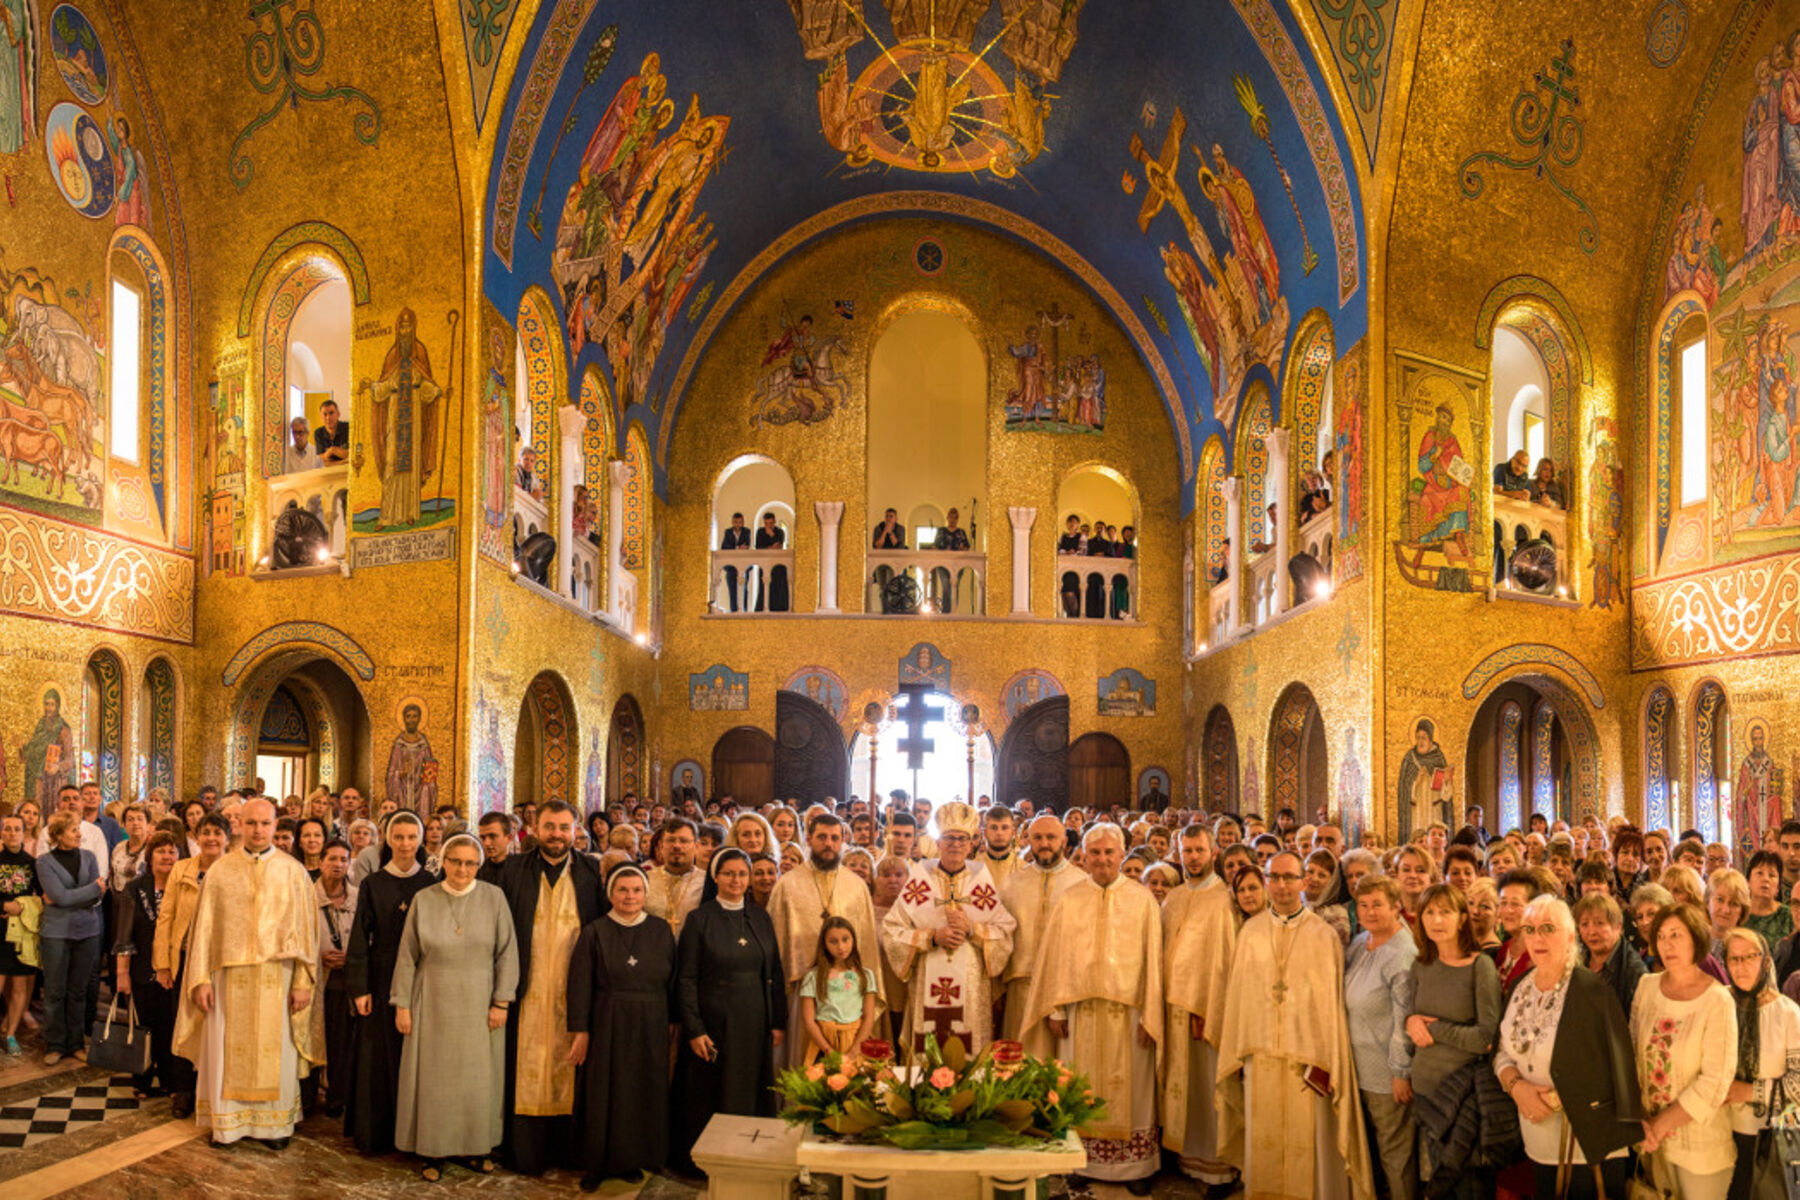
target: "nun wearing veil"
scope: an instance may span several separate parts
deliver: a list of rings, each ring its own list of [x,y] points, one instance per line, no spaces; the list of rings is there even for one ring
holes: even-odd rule
[[[479,1174],[494,1171],[492,1153],[504,1134],[505,1026],[520,978],[512,915],[499,888],[476,879],[484,854],[475,836],[458,832],[443,843],[439,855],[446,879],[418,893],[407,916],[389,994],[398,1032],[403,1035],[395,1140],[397,1148],[422,1158],[421,1175],[429,1182],[441,1177],[442,1159],[458,1157]]]
[[[670,1090],[677,946],[668,922],[644,911],[649,889],[643,870],[624,864],[607,876],[608,912],[584,926],[574,948],[567,985],[567,1023],[574,1040],[568,1057],[577,1067],[575,1124],[581,1143],[582,1191],[596,1191],[607,1178],[630,1178],[662,1168],[668,1160],[670,1137]]]
[[[724,848],[712,857],[702,903],[685,921],[680,939],[676,994],[682,1033],[676,1087],[678,1118],[676,1149],[684,1161],[714,1113],[770,1117],[776,1114],[773,1051],[781,1042],[787,1021],[784,976],[773,922],[765,911],[747,899],[751,875],[751,859],[742,849]]]

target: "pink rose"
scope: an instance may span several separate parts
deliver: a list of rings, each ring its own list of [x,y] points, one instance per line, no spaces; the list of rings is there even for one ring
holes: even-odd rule
[[[1057,1083],[1059,1087],[1067,1087],[1073,1077],[1070,1072],[1066,1070],[1059,1071]]]
[[[806,1068],[805,1073],[806,1078],[812,1082],[817,1082],[823,1078],[825,1074],[823,1066],[815,1062],[814,1064]]]
[[[931,1075],[929,1081],[933,1087],[940,1089],[947,1089],[955,1083],[956,1079],[955,1071],[945,1066],[936,1069]]]
[[[828,1087],[835,1091],[842,1091],[848,1086],[849,1080],[842,1073],[831,1075],[826,1081]]]
[[[1058,1092],[1053,1089],[1049,1089],[1046,1094],[1047,1103],[1053,1106],[1060,1104],[1060,1098]]]

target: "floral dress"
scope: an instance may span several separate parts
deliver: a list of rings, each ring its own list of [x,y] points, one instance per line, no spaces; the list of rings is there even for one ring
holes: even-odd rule
[[[1717,1053],[1718,1048],[1737,1046],[1736,1011],[1728,988],[1711,984],[1692,1000],[1674,1000],[1663,994],[1661,972],[1643,977],[1635,994],[1630,1021],[1644,1108],[1649,1115],[1678,1103],[1693,1119],[1663,1140],[1659,1151],[1668,1164],[1702,1176],[1732,1169],[1736,1156],[1726,1095],[1733,1078],[1733,1055]]]

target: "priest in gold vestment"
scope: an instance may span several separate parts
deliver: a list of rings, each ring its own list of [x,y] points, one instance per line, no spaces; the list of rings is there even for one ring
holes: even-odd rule
[[[1235,1165],[1220,1157],[1214,1090],[1227,986],[1236,938],[1236,922],[1227,887],[1215,872],[1212,836],[1207,826],[1195,822],[1182,830],[1179,844],[1185,883],[1167,895],[1162,910],[1167,1041],[1164,1056],[1162,1124],[1164,1147],[1178,1154],[1182,1172],[1204,1184],[1209,1194],[1227,1194],[1236,1179]]]
[[[273,804],[259,798],[245,805],[241,813],[242,845],[223,854],[208,871],[191,929],[173,1048],[198,1068],[196,1119],[221,1146],[248,1137],[284,1148],[302,1116],[300,1081],[323,1056],[313,1042],[311,1017],[318,952],[312,882],[299,861],[273,847],[276,813]]]
[[[834,813],[824,812],[812,820],[808,833],[808,862],[780,877],[770,897],[768,911],[775,927],[787,987],[789,1027],[784,1045],[797,1056],[807,1043],[795,994],[802,979],[818,962],[820,930],[826,915],[844,916],[855,929],[858,955],[867,967],[873,968],[882,956],[870,890],[858,876],[841,866],[840,857],[845,825]]]
[[[1024,1043],[1027,1052],[1036,1057],[1048,1057],[1053,1051],[1052,1038],[1041,1025],[1026,1026],[1026,1006],[1044,928],[1056,898],[1087,877],[1064,856],[1066,829],[1052,812],[1034,818],[1027,830],[1030,860],[1011,873],[1001,886],[1002,904],[1016,920],[1013,950],[1004,971],[1004,1037]]]
[[[666,921],[678,941],[685,919],[702,903],[705,873],[696,863],[698,844],[695,823],[686,817],[672,816],[663,822],[661,847],[663,862],[646,870],[647,898],[644,911]]]
[[[941,1045],[954,1035],[973,1053],[993,1041],[993,983],[1010,957],[1015,921],[1001,903],[998,890],[985,865],[971,856],[979,823],[974,808],[957,801],[939,808],[938,857],[913,864],[898,901],[889,909],[881,931],[883,950],[895,974],[909,985],[903,1037],[907,1045],[922,1051],[927,1034],[934,1034]]]
[[[576,1166],[580,1142],[573,1120],[577,1067],[570,1057],[574,1041],[568,1025],[568,981],[573,950],[582,928],[608,911],[597,864],[587,855],[572,853],[576,814],[565,801],[550,801],[538,809],[534,849],[504,859],[500,884],[512,914],[522,991],[508,1013],[506,1044],[507,1088],[503,1109],[506,1126],[501,1155],[520,1174],[535,1175],[554,1165]]]
[[[1238,934],[1221,1032],[1217,1102],[1223,1156],[1243,1165],[1245,1194],[1255,1197],[1331,1200],[1371,1200],[1374,1193],[1344,1006],[1342,944],[1329,924],[1302,905],[1303,865],[1298,855],[1284,850],[1267,863],[1269,907],[1246,922]]]
[[[1016,819],[1011,809],[996,803],[981,812],[982,852],[977,858],[986,867],[996,886],[1003,889],[1010,875],[1021,865],[1015,838],[1016,832]]]
[[[1092,1090],[1106,1101],[1106,1115],[1081,1133],[1089,1164],[1083,1173],[1092,1179],[1126,1183],[1134,1194],[1146,1194],[1160,1164],[1157,1112],[1158,1050],[1164,1039],[1161,924],[1158,904],[1147,888],[1120,873],[1126,839],[1117,825],[1101,824],[1090,829],[1082,843],[1089,876],[1078,881],[1057,900],[1044,927],[1039,958],[1026,1005],[1026,1026],[1043,1022],[1054,1040],[1056,1057],[1088,1076]]]

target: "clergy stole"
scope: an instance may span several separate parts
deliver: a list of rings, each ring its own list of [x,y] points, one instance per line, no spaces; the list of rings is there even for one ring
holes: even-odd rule
[[[224,996],[223,1010],[231,1015],[224,1031],[221,1099],[251,1103],[271,1103],[280,1100],[283,1026],[288,1020],[288,964],[281,961],[266,961],[247,965],[222,967],[214,978],[215,989]]]
[[[520,1008],[514,1110],[517,1115],[536,1117],[572,1115],[575,1095],[575,1068],[566,1060],[574,1038],[568,1031],[567,985],[573,949],[581,931],[572,869],[564,868],[554,888],[540,874],[538,900],[534,917],[529,977]]]
[[[923,1051],[926,1037],[934,1034],[940,1046],[955,1035],[971,1053],[978,1051],[992,1040],[992,978],[1002,971],[1011,952],[1015,921],[999,901],[997,888],[981,863],[972,860],[954,876],[933,865],[915,864],[897,902],[888,912],[882,928],[882,946],[897,975],[909,982],[905,1037],[915,1051]],[[948,913],[961,910],[972,925],[967,940],[953,951],[933,944],[934,933],[948,925]]]
[[[1004,1036],[1021,1042],[1032,1057],[1047,1058],[1054,1056],[1054,1041],[1041,1023],[1026,1024],[1026,1009],[1043,931],[1054,902],[1067,888],[1088,877],[1063,860],[1054,869],[1044,870],[1033,864],[1021,864],[1002,884],[1002,904],[1016,919],[1012,952],[1005,967]]]
[[[1213,1097],[1227,986],[1236,937],[1236,924],[1226,887],[1213,876],[1205,884],[1187,884],[1168,895],[1162,910],[1168,1047],[1163,1060],[1162,1102],[1164,1146],[1182,1156],[1183,1169],[1213,1183],[1229,1179],[1229,1166],[1220,1159]]]

